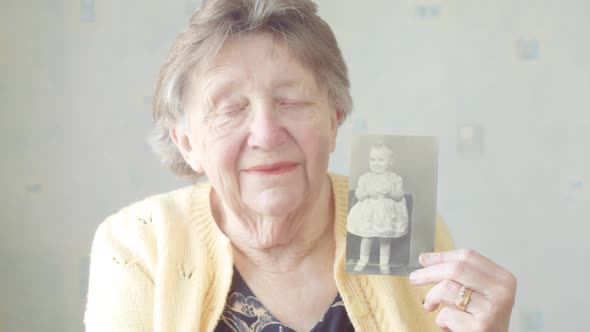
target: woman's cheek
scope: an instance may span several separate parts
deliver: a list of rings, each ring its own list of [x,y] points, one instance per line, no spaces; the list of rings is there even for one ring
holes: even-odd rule
[[[205,130],[202,142],[202,151],[206,151],[204,158],[210,172],[215,173],[237,173],[237,160],[246,136],[243,130],[236,126],[233,130],[228,131],[217,129],[209,129]]]
[[[307,159],[307,163],[318,164],[322,165],[326,163],[329,158],[330,148],[330,136],[327,127],[321,125],[321,122],[314,122],[316,121],[308,123],[301,123],[298,125],[292,127],[292,134],[296,139],[297,143]]]

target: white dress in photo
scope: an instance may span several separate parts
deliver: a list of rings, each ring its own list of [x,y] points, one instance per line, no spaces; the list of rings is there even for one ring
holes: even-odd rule
[[[355,194],[359,201],[350,210],[347,221],[347,228],[348,232],[361,237],[397,238],[406,235],[408,231],[408,213],[405,198],[397,202],[391,198],[390,194],[397,191],[403,191],[403,179],[398,175],[392,172],[377,173],[369,172],[360,176]],[[369,195],[370,191],[375,191],[386,194],[383,195]]]

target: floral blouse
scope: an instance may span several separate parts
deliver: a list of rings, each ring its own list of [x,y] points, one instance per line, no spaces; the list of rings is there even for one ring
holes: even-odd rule
[[[217,326],[214,332],[294,332],[294,330],[281,323],[267,310],[251,291],[235,267],[230,292],[223,313]],[[322,319],[309,331],[314,332],[340,332],[355,331],[349,319],[340,295],[337,295],[334,301]]]

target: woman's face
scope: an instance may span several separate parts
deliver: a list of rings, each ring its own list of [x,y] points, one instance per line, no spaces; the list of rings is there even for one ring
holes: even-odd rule
[[[257,34],[244,36],[225,45],[211,66],[196,75],[189,91],[189,103],[190,141],[194,149],[189,154],[197,171],[204,171],[224,203],[237,213],[247,211],[262,215],[280,216],[289,214],[306,202],[313,201],[325,181],[329,157],[334,148],[339,116],[331,107],[325,93],[318,88],[312,72],[301,66],[290,54],[289,50],[279,42],[273,43],[269,36]]]
[[[392,164],[391,156],[390,152],[384,149],[372,149],[370,153],[370,157],[369,164],[371,171],[378,174],[386,172]]]

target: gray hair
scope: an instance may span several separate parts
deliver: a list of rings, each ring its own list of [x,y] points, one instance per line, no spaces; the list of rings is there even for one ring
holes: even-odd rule
[[[178,36],[173,45],[166,61],[162,67],[153,94],[153,113],[154,127],[150,140],[153,151],[160,157],[162,163],[178,175],[183,176],[195,177],[195,173],[185,161],[180,152],[170,137],[170,130],[178,126],[184,126],[187,116],[184,108],[187,98],[185,91],[190,81],[191,75],[204,66],[215,57],[226,41],[247,33],[265,33],[285,43],[298,61],[313,73],[319,87],[325,91],[334,110],[343,112],[340,124],[351,113],[352,105],[347,68],[333,32],[327,24],[317,14],[317,5],[309,0],[208,0],[192,15],[188,28]]]

